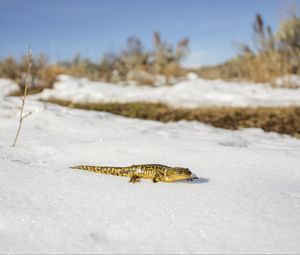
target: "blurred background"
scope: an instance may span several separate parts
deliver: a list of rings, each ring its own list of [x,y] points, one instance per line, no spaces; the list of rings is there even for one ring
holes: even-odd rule
[[[31,46],[33,57],[28,94],[36,94],[53,89],[59,75],[65,75],[100,82],[98,101],[89,102],[81,100],[79,105],[74,97],[90,97],[97,92],[91,90],[88,95],[83,95],[82,90],[76,89],[76,96],[61,98],[55,96],[42,98],[45,100],[73,107],[107,111],[132,117],[148,118],[163,121],[186,119],[191,120],[197,119],[220,127],[235,128],[253,126],[298,136],[300,132],[296,116],[300,116],[299,107],[294,107],[298,99],[290,99],[291,94],[299,95],[300,81],[300,19],[299,12],[300,0],[263,0],[242,1],[238,0],[218,1],[177,0],[151,1],[125,0],[127,1],[107,0],[96,1],[68,0],[39,1],[35,0],[0,0],[0,78],[11,79],[18,84],[19,90],[10,94],[15,96],[22,95],[26,84],[26,75],[28,71],[27,50]],[[155,93],[171,98],[186,95],[180,102],[191,103],[198,101],[197,106],[207,106],[207,100],[215,100],[215,106],[247,106],[253,95],[259,102],[250,109],[231,108],[226,111],[216,108],[201,113],[190,110],[179,111],[180,104],[172,103],[177,109],[171,109],[166,105],[149,105],[138,91],[130,100],[140,104],[125,105],[119,99],[130,90],[119,90],[121,97],[113,96],[113,105],[103,105],[117,88],[105,87],[102,83],[122,86],[171,87],[179,84],[187,89],[174,91],[164,90],[148,91],[148,95]],[[271,94],[269,87],[262,88],[260,92],[247,87],[244,83],[259,84],[266,84],[272,88],[282,88],[295,90],[293,92],[274,90]],[[207,80],[223,80],[220,88],[210,85]],[[237,88],[233,93],[231,83],[224,82],[237,82],[246,89]],[[188,79],[198,79],[198,83],[179,83]],[[285,106],[291,106],[282,110],[282,99],[279,95],[284,95]],[[249,95],[248,99],[240,104],[236,101]],[[257,106],[272,106],[272,109],[261,109]],[[160,104],[168,103],[165,99],[159,98]],[[267,119],[267,123],[261,123],[262,119]],[[74,86],[67,89],[72,90]]]
[[[155,79],[154,74],[177,77],[183,75],[187,69],[192,69],[207,78],[248,79],[257,82],[271,81],[274,77],[287,73],[299,73],[299,38],[300,24],[297,7],[300,1],[275,0],[269,1],[256,0],[252,1],[208,1],[186,0],[147,1],[129,0],[125,1],[109,0],[94,1],[68,0],[36,1],[0,0],[0,55],[1,59],[0,76],[18,79],[24,67],[23,59],[29,45],[33,50],[35,66],[36,87],[51,86],[53,78],[57,73],[67,73],[77,76],[84,76],[94,80],[102,80],[114,82],[136,79],[138,83],[153,85]]]

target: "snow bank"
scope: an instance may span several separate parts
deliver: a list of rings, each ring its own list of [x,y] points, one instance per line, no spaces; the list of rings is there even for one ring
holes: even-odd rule
[[[160,102],[175,106],[197,107],[198,106],[277,106],[300,105],[300,89],[289,89],[279,88],[275,89],[267,84],[263,84],[231,83],[218,80],[211,81],[198,78],[190,74],[188,80],[180,82],[172,86],[153,87],[139,86],[128,86],[116,85],[100,82],[94,82],[83,79],[78,79],[65,76],[60,76],[60,80],[54,85],[54,89],[48,90],[44,90],[38,97],[45,100],[50,99],[59,99],[82,103],[113,102],[130,102],[137,101]]]
[[[7,95],[9,95],[11,93],[15,92],[19,90],[19,86],[13,81],[9,79],[0,78],[0,97]]]
[[[0,78],[0,121],[2,121],[1,118],[11,116],[11,114],[15,114],[17,111],[17,110],[14,106],[11,110],[12,106],[8,105],[6,102],[11,100],[8,98],[4,99],[4,96],[11,94],[9,93],[17,92],[19,89],[19,87],[14,81],[7,79]],[[14,111],[12,113],[8,114],[8,112],[4,110],[6,109],[10,109],[10,111]],[[1,140],[1,135],[0,138]]]
[[[16,99],[0,98],[4,102],[1,106],[0,133],[0,253],[169,253],[300,253],[300,225],[300,140],[274,133],[266,133],[259,129],[248,129],[237,131],[218,129],[195,122],[162,123],[135,119],[128,119],[107,113],[69,109],[27,100],[25,111],[33,111],[32,115],[24,121],[17,147],[11,147],[18,123],[17,107],[21,103]],[[123,166],[141,163],[155,163],[187,167],[201,179],[194,182],[156,183],[146,180],[133,185],[125,178],[69,169],[69,165],[90,164]],[[54,91],[58,91],[61,86],[81,88],[79,80],[72,79],[59,83]],[[102,86],[116,89],[118,94],[121,88],[99,83],[84,82],[88,88],[94,85],[102,92]],[[192,86],[200,86],[201,80]],[[174,88],[180,91],[181,84]]]
[[[296,88],[300,88],[300,76],[298,75],[292,74],[294,75],[287,75],[278,78],[273,81],[273,84],[278,87],[285,87]]]

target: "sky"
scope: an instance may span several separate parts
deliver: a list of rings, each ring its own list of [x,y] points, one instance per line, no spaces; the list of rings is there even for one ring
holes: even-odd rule
[[[186,37],[190,39],[189,54],[183,63],[187,66],[195,66],[212,65],[224,62],[235,55],[237,51],[234,45],[239,42],[252,44],[252,24],[256,13],[260,13],[266,22],[275,30],[287,11],[294,1],[300,7],[300,0],[291,1],[286,0],[161,0],[0,0],[0,58],[11,56],[19,57],[25,53],[30,44],[34,55],[43,52],[48,56],[50,61],[54,62],[71,59],[78,53],[95,61],[99,61],[103,55],[108,52],[116,53],[125,46],[126,40],[129,36],[135,35],[141,39],[147,49],[151,49],[153,31],[159,31],[163,40],[173,44]]]

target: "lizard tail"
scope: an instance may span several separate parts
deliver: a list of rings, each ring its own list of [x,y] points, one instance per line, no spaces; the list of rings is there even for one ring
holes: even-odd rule
[[[100,167],[95,166],[81,165],[76,165],[78,166],[69,167],[72,169],[79,169],[88,171],[97,172],[100,170]]]
[[[98,166],[80,165],[76,165],[78,166],[69,167],[72,169],[79,169],[93,172],[106,174],[122,176],[127,176],[127,174],[128,170],[124,168],[120,167],[114,167]]]

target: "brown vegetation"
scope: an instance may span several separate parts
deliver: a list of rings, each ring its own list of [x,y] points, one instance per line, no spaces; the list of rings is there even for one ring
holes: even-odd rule
[[[128,38],[124,47],[118,52],[105,54],[100,62],[96,63],[86,58],[82,58],[78,53],[71,61],[63,62],[56,64],[50,64],[47,58],[42,54],[33,58],[32,74],[32,84],[28,89],[28,93],[32,93],[39,92],[45,88],[51,88],[57,76],[63,73],[78,77],[86,77],[92,80],[100,80],[115,83],[133,81],[138,84],[147,85],[157,85],[157,75],[164,77],[165,84],[172,84],[174,78],[180,78],[186,74],[189,70],[182,68],[181,63],[188,53],[189,40],[186,38],[180,40],[174,45],[162,39],[158,32],[153,32],[153,50],[146,50],[141,40],[134,36]],[[223,64],[218,65],[211,67],[205,67],[194,70],[201,76],[205,78],[214,79],[218,78],[226,80],[244,80],[258,82],[271,82],[276,78],[288,74],[300,74],[300,17],[294,13],[284,20],[279,26],[278,30],[274,33],[270,26],[266,25],[261,15],[257,13],[253,26],[253,46],[242,44],[237,44],[238,52],[237,56]],[[13,57],[9,57],[0,61],[0,77],[5,77],[15,80],[20,85],[21,95],[24,91],[26,72],[26,57],[23,57],[20,61],[16,61]],[[296,87],[288,82],[282,86],[291,87]]]
[[[172,108],[163,104],[137,102],[133,103],[101,103],[93,104],[73,103],[69,101],[54,99],[47,102],[50,102],[69,107],[90,110],[104,111],[128,117],[155,120],[163,122],[186,120],[189,121],[198,121],[213,125],[212,126],[229,129],[237,129],[250,127],[261,128],[266,131],[272,131],[284,134],[288,134],[300,138],[300,107],[263,107],[253,108],[231,107],[211,107],[191,109],[185,108]]]
[[[163,42],[159,33],[155,31],[153,35],[154,46],[154,50],[150,51],[146,51],[140,39],[134,36],[128,38],[125,48],[118,54],[106,54],[99,65],[100,77],[106,81],[115,82],[133,80],[139,84],[148,85],[155,85],[155,75],[163,75],[166,79],[166,83],[170,84],[170,77],[179,77],[183,75],[184,71],[180,64],[188,52],[188,39],[183,39],[178,42],[176,46],[173,46],[167,42]]]
[[[249,45],[243,44],[238,44],[239,55],[223,64],[211,67],[205,67],[198,70],[199,74],[203,77],[211,79],[219,78],[227,80],[237,79],[240,80],[247,80],[257,82],[271,82],[276,78],[288,74],[300,74],[300,17],[293,15],[281,23],[278,30],[275,34],[272,31],[270,26],[266,26],[261,15],[257,13],[253,26],[253,34],[254,46],[252,49]],[[285,85],[289,87],[290,83]]]
[[[99,63],[95,63],[86,58],[82,58],[78,53],[71,61],[62,62],[55,64],[50,64],[44,53],[32,58],[32,82],[28,89],[28,93],[34,93],[39,92],[45,88],[51,88],[58,74],[68,74],[77,77],[86,77],[92,80],[98,80],[116,83],[121,82],[134,81],[138,84],[147,85],[155,85],[156,79],[156,75],[164,75],[167,84],[171,83],[170,77],[181,77],[184,72],[180,63],[186,55],[188,51],[188,39],[182,39],[174,46],[166,42],[162,41],[159,33],[155,32],[153,36],[154,44],[154,49],[149,51],[145,50],[143,44],[140,39],[134,36],[128,38],[126,45],[119,53],[113,54],[105,54]],[[17,61],[12,57],[8,57],[0,62],[0,77],[9,78],[16,81],[20,86],[20,92],[17,94],[23,94],[26,81],[26,57],[24,56],[21,60]]]

